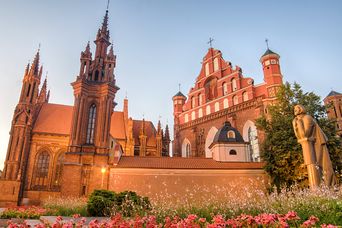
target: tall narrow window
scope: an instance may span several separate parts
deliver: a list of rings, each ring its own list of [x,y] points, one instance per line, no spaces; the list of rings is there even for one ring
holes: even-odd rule
[[[60,190],[61,182],[62,173],[63,169],[64,153],[60,153],[58,156],[55,167],[54,172],[55,170],[54,176],[52,182],[52,189],[56,191],[58,191]]]
[[[237,95],[234,95],[232,99],[233,101],[233,105],[237,105],[238,103],[238,99]]]
[[[190,157],[191,153],[191,145],[188,143],[186,146],[186,157]]]
[[[198,112],[198,116],[199,118],[203,117],[203,111],[201,107]]]
[[[231,81],[232,87],[232,91],[236,91],[237,89],[237,83],[235,78],[234,77]]]
[[[247,101],[248,99],[248,94],[245,90],[245,92],[243,92],[243,101]]]
[[[215,58],[214,61],[214,71],[217,71],[219,68],[219,62],[218,58]]]
[[[191,107],[194,108],[196,104],[196,99],[194,95],[191,99]]]
[[[209,74],[209,63],[206,63],[205,66],[205,75],[208,76]]]
[[[226,97],[223,102],[223,104],[224,108],[228,108],[229,106],[228,100]]]
[[[86,143],[91,144],[95,143],[94,142],[94,133],[96,117],[96,105],[94,104],[92,104],[89,111],[88,121],[87,134]]]
[[[202,94],[199,94],[198,97],[198,102],[199,106],[202,105],[202,100],[203,102],[202,98]]]
[[[36,156],[35,164],[33,173],[32,184],[32,189],[35,190],[43,190],[47,189],[48,185],[48,176],[49,164],[50,156],[48,152],[47,151],[43,151]]]
[[[222,86],[223,95],[227,95],[228,93],[228,88],[227,83],[223,83]]]

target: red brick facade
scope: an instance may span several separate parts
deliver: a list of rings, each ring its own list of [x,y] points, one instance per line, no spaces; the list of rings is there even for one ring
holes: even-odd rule
[[[241,68],[237,66],[233,68],[231,63],[224,60],[221,51],[210,48],[205,56],[204,56],[200,73],[196,80],[195,84],[190,90],[186,98],[180,91],[173,97],[174,115],[174,131],[173,152],[174,156],[191,157],[212,157],[209,147],[217,130],[222,126],[225,121],[229,121],[243,135],[244,140],[251,143],[250,150],[254,161],[260,161],[260,155],[258,146],[259,142],[263,140],[263,133],[257,130],[255,126],[255,120],[267,111],[267,105],[275,100],[276,91],[282,84],[282,78],[279,61],[279,55],[268,49],[260,60],[263,68],[264,78],[264,82],[259,85],[254,85],[254,79],[243,76]]]
[[[324,104],[329,107],[328,108],[327,114],[328,112],[328,118],[334,121],[335,121],[336,131],[337,129],[337,134],[342,137],[342,94],[338,92],[332,90],[324,100]]]

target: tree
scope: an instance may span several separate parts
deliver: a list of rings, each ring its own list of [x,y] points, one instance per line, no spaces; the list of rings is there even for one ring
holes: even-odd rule
[[[297,184],[303,187],[308,185],[307,178],[307,170],[303,163],[303,159],[301,147],[297,140],[292,127],[292,121],[294,117],[293,109],[296,104],[302,104],[306,109],[308,114],[314,117],[328,138],[327,144],[334,169],[338,178],[341,180],[342,176],[342,149],[341,138],[336,135],[336,130],[333,121],[327,119],[326,112],[326,108],[322,103],[320,97],[312,92],[304,92],[299,84],[295,83],[292,85],[286,82],[280,89],[277,94],[277,102],[273,105],[268,106],[268,115],[260,117],[257,121],[257,127],[265,132],[265,139],[261,146],[261,156],[266,163],[265,170],[271,177],[271,183],[279,188],[284,186],[288,187],[294,184]]]

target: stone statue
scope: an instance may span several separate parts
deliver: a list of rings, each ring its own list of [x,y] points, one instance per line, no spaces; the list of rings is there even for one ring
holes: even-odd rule
[[[301,105],[296,105],[294,108],[295,119],[293,121],[293,126],[295,134],[298,140],[302,147],[304,160],[304,164],[306,165],[308,170],[309,184],[312,189],[320,185],[322,179],[327,186],[335,185],[336,181],[329,154],[326,144],[327,142],[327,137],[319,126],[316,122],[310,115],[306,114],[305,108]]]

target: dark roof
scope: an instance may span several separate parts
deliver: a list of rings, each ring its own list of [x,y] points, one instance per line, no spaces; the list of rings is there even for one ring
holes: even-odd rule
[[[218,162],[211,158],[192,158],[170,157],[149,157],[127,156],[122,156],[116,166],[118,168],[139,168],[162,169],[262,169],[265,163],[257,162]]]
[[[174,95],[174,97],[179,96],[185,97],[186,99],[186,96],[182,93],[179,91],[178,93]]]
[[[332,96],[338,95],[342,95],[341,93],[337,92],[332,90],[327,96],[327,97]]]
[[[225,122],[223,126],[219,129],[214,138],[213,143],[220,143],[224,142],[225,143],[229,142],[240,143],[244,143],[243,137],[241,135],[237,129],[231,126],[230,122]],[[235,137],[228,137],[228,132],[233,130]]]
[[[262,57],[268,55],[272,54],[279,55],[268,48],[264,54],[263,53]]]

